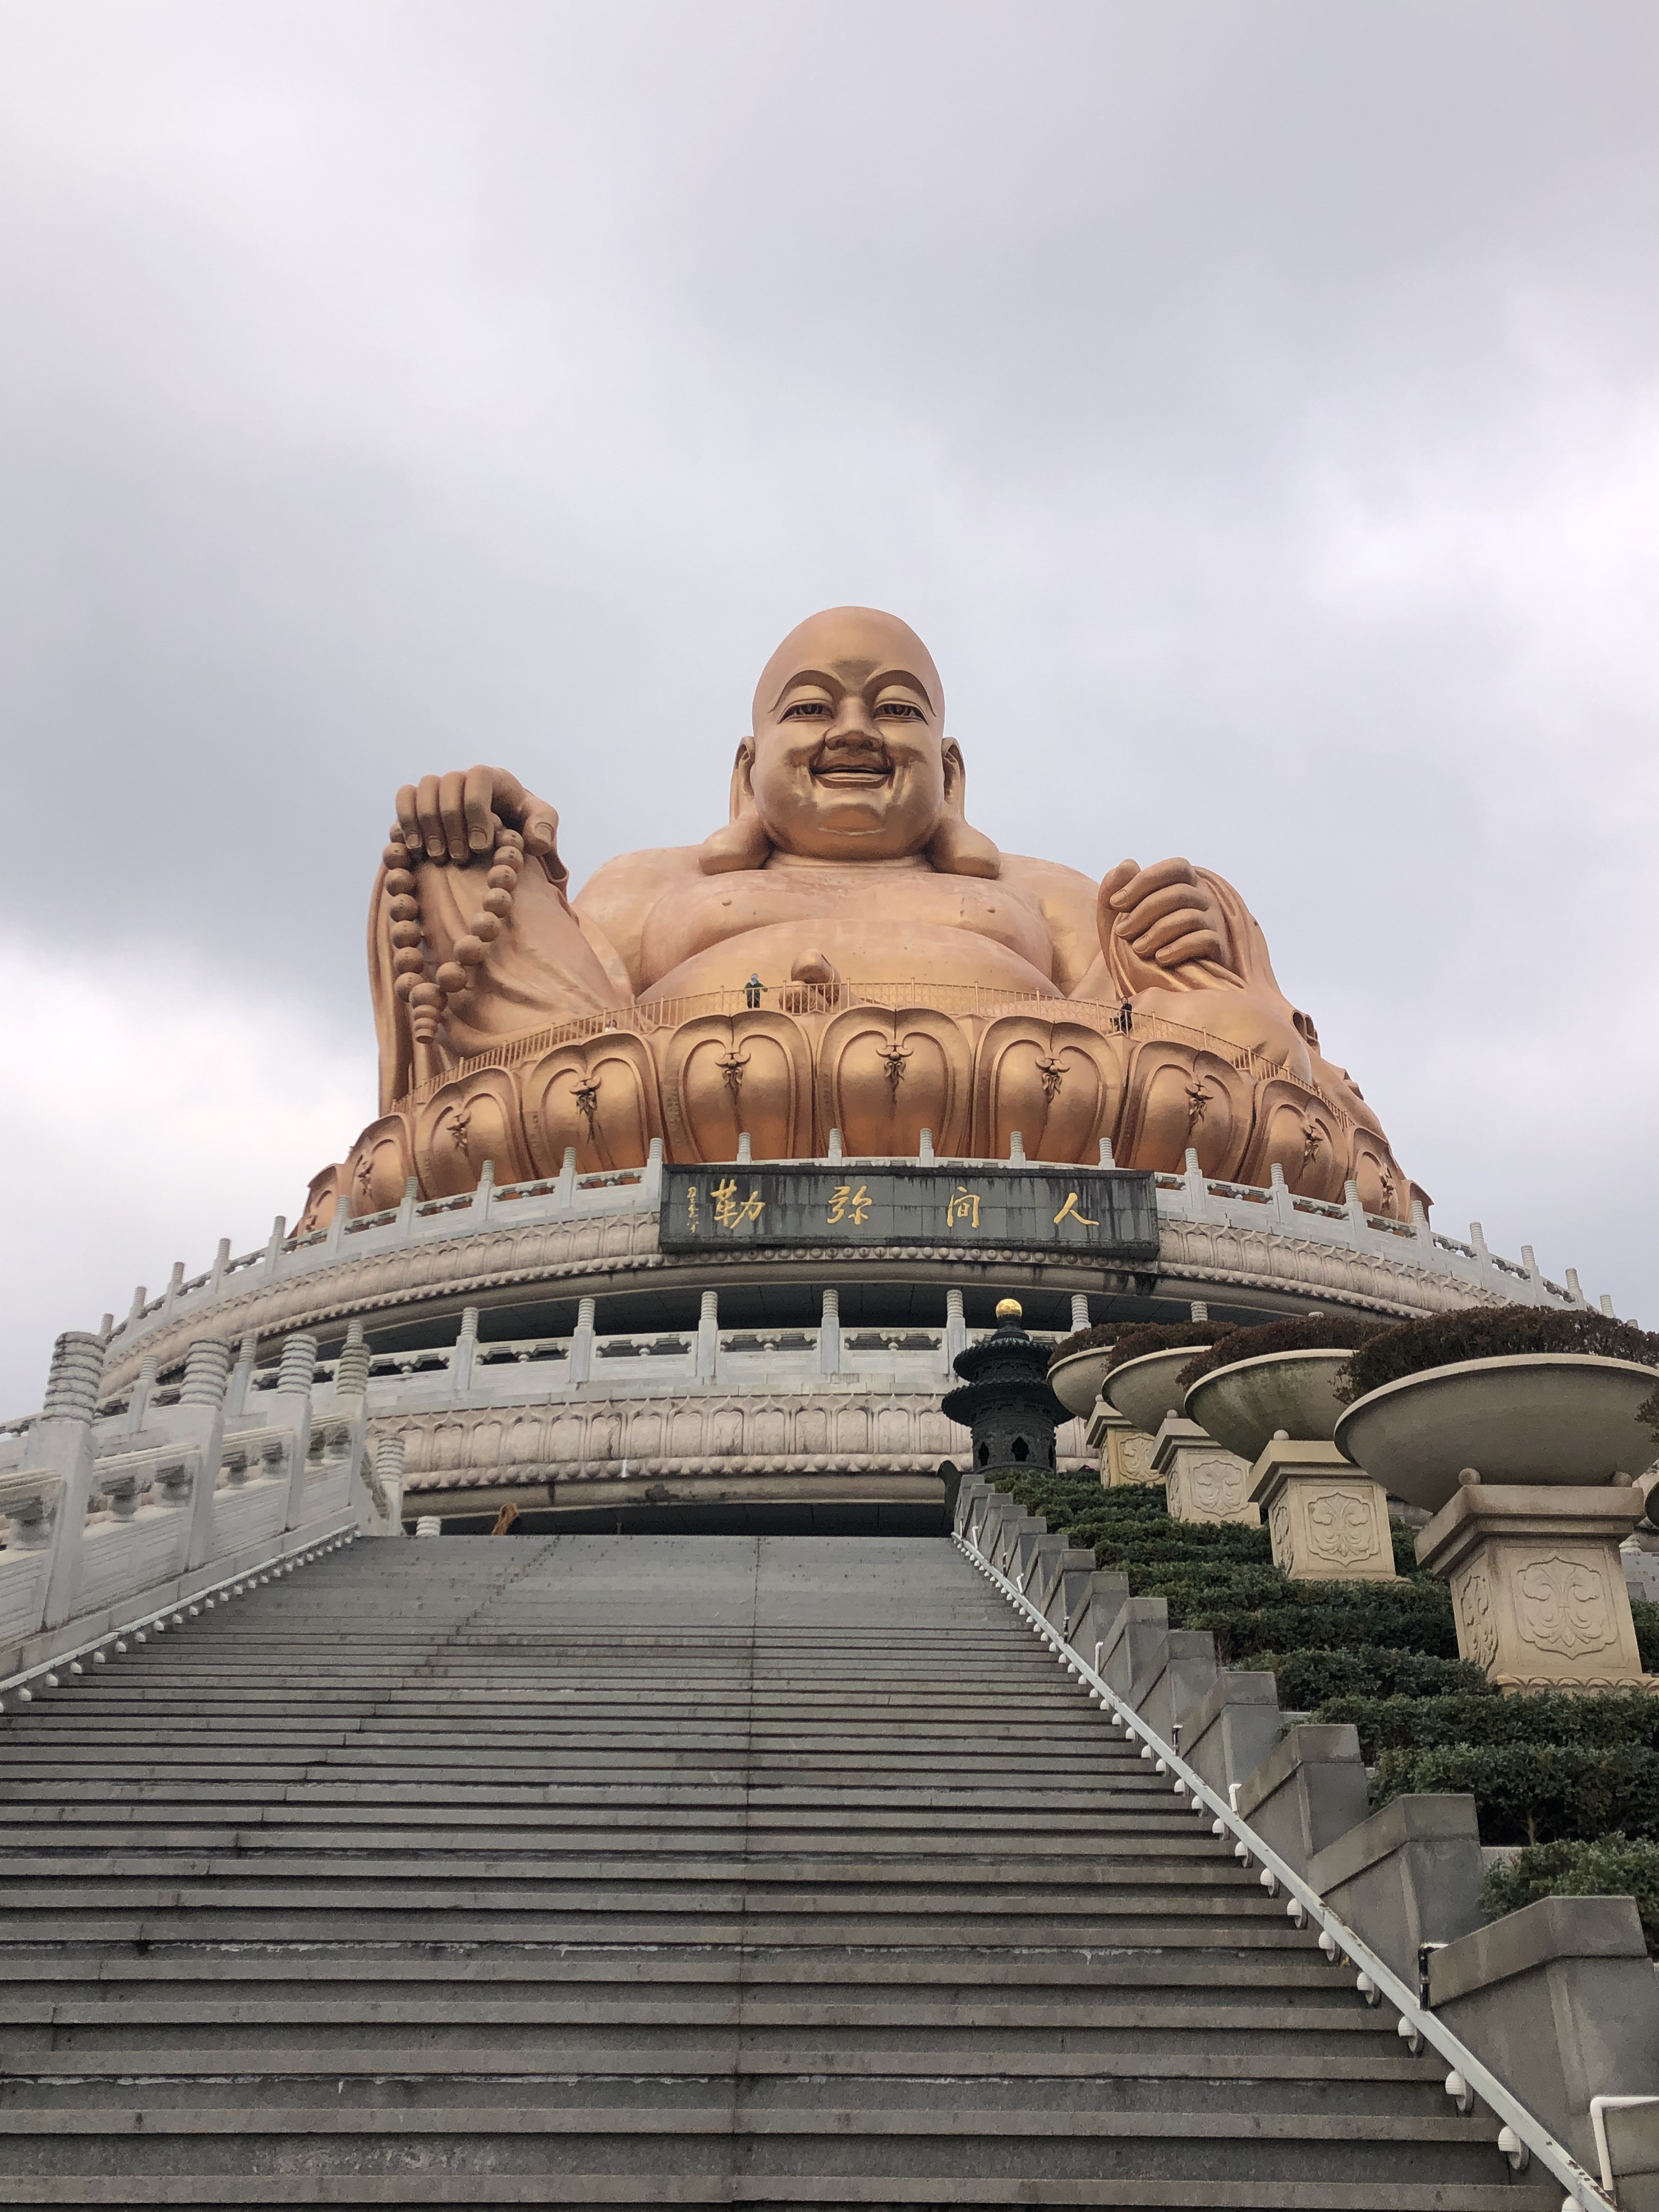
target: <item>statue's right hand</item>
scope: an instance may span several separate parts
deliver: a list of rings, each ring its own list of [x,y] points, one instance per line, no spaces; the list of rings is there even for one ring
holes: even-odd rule
[[[556,854],[557,811],[527,791],[514,775],[501,769],[478,765],[469,769],[423,777],[418,783],[402,786],[397,797],[398,834],[412,853],[424,852],[430,860],[463,863],[491,848],[499,826],[519,830],[528,854],[546,857]]]

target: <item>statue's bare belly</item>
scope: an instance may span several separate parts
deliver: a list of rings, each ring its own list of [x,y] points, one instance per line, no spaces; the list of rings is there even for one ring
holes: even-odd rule
[[[769,991],[788,981],[797,963],[817,954],[829,961],[845,982],[859,984],[912,981],[936,985],[977,985],[1014,993],[1060,996],[1052,981],[1036,967],[1000,945],[970,933],[939,927],[915,927],[885,933],[884,942],[874,941],[869,928],[836,921],[780,924],[750,931],[681,962],[640,995],[642,1004],[743,987],[756,974]]]
[[[928,868],[894,871],[867,865],[844,869],[773,868],[721,875],[674,887],[647,918],[641,938],[642,1000],[676,998],[744,986],[756,973],[768,988],[787,983],[798,963],[820,954],[849,982],[920,981],[1059,995],[1051,976],[1052,944],[1042,915],[1018,893],[998,882],[940,876]]]

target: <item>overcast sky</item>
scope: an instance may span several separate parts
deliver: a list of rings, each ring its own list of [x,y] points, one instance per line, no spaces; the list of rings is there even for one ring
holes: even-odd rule
[[[761,662],[796,619],[840,601],[890,607],[930,641],[969,769],[969,814],[1002,844],[1089,870],[1181,851],[1232,878],[1265,926],[1280,981],[1358,1079],[1447,1231],[1468,1224],[1659,1326],[1655,874],[1659,696],[1659,9],[1632,3],[1047,0],[646,5],[9,0],[0,15],[0,638],[9,862],[0,879],[9,1049],[0,1115],[9,1176],[0,1413],[38,1405],[52,1336],[209,1260],[220,1234],[248,1249],[375,1109],[362,914],[399,781],[481,758],[510,766],[559,806],[574,876],[632,846],[698,839],[723,817],[730,757]]]

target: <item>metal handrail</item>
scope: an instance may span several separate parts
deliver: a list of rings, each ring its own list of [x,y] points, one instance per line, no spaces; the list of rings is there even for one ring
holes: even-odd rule
[[[112,1649],[123,1656],[129,1637],[143,1643],[152,1631],[161,1633],[168,1624],[182,1627],[184,1620],[268,1577],[274,1571],[285,1573],[356,1540],[356,1514],[348,1509],[325,1523],[321,1533],[290,1552],[276,1551],[264,1559],[161,1604],[136,1613],[118,1626],[110,1627],[77,1645],[0,1679],[0,1711],[5,1711],[4,1698],[15,1693],[23,1705],[34,1700],[30,1685],[42,1682],[55,1688],[59,1670],[82,1674],[81,1660],[91,1654],[94,1663],[105,1663]]]
[[[1212,1833],[1234,1836],[1236,1856],[1261,1864],[1262,1885],[1274,1896],[1282,1888],[1287,1894],[1287,1913],[1299,1928],[1314,1922],[1329,1943],[1356,1968],[1356,1987],[1368,2003],[1384,1997],[1397,2012],[1413,2051],[1427,2043],[1448,2061],[1447,2094],[1461,2100],[1472,2093],[1483,2100],[1502,2124],[1497,2147],[1517,2171],[1534,2154],[1569,2191],[1561,2212],[1618,2212],[1617,2202],[1392,1970],[1257,1833],[1225,1798],[1219,1796],[1139,1717],[1009,1578],[960,1531],[952,1539],[971,1563],[1043,1638],[1122,1728],[1149,1747],[1158,1771],[1173,1776],[1172,1788],[1212,1813]]]

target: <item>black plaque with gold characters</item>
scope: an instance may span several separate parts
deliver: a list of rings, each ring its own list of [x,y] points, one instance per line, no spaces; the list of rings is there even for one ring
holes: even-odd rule
[[[1158,1238],[1153,1176],[1143,1171],[1018,1166],[861,1168],[833,1164],[811,1166],[720,1164],[696,1170],[665,1170],[659,1238],[663,1249],[684,1251],[738,1244],[757,1248],[847,1245],[1058,1248],[1084,1252],[1103,1261],[1145,1262],[1158,1258]]]

